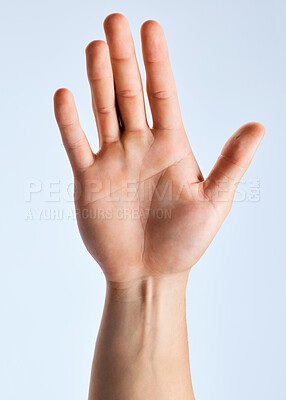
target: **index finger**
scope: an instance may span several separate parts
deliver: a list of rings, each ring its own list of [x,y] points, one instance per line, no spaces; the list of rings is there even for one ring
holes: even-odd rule
[[[142,49],[147,79],[147,92],[153,119],[153,128],[165,130],[181,130],[183,127],[176,87],[169,58],[167,45],[164,33],[162,27],[157,21],[145,21],[141,28]]]

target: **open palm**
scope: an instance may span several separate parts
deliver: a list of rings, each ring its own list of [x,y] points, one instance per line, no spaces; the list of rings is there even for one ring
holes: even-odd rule
[[[104,25],[107,41],[94,41],[89,44],[86,51],[88,76],[91,88],[93,108],[100,139],[100,150],[96,155],[92,152],[80,125],[72,94],[66,89],[59,89],[55,95],[55,113],[65,146],[70,159],[76,180],[75,201],[79,228],[86,247],[101,266],[109,281],[127,281],[148,276],[178,273],[190,269],[204,253],[230,209],[237,184],[247,168],[264,133],[264,127],[258,123],[250,123],[241,127],[228,141],[209,176],[204,180],[193,154],[183,127],[175,85],[169,60],[167,46],[161,25],[154,21],[145,21],[141,30],[143,54],[147,78],[147,91],[153,119],[153,129],[149,128],[146,118],[142,85],[128,22],[122,14],[113,14],[106,18]]]

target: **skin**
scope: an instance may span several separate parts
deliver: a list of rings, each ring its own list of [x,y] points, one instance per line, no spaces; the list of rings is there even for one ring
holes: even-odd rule
[[[141,26],[142,49],[147,79],[147,92],[153,120],[153,128],[149,127],[146,118],[143,91],[132,38],[127,19],[122,14],[110,14],[104,22],[106,41],[93,41],[87,46],[86,53],[88,78],[90,83],[93,109],[99,134],[100,150],[94,155],[80,124],[73,96],[67,89],[59,89],[54,96],[55,113],[64,144],[71,163],[75,179],[75,202],[79,231],[88,250],[103,270],[107,283],[106,303],[96,347],[90,386],[90,400],[165,399],[194,399],[190,377],[185,309],[185,290],[190,269],[204,253],[230,210],[237,185],[248,167],[264,134],[264,127],[255,121],[242,126],[228,140],[208,177],[204,179],[193,154],[183,125],[166,42],[162,28],[158,22],[148,21]]]

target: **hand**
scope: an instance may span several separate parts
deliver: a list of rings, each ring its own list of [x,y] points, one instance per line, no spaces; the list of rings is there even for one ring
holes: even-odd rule
[[[148,21],[143,24],[141,31],[143,54],[147,78],[147,91],[153,119],[153,128],[149,128],[146,119],[141,79],[136,60],[133,42],[127,19],[119,14],[111,14],[104,22],[107,44],[102,41],[91,42],[86,49],[88,78],[90,83],[93,108],[100,139],[100,149],[97,155],[93,153],[81,128],[72,94],[66,89],[59,89],[55,95],[55,114],[74,173],[76,184],[75,199],[79,229],[86,247],[102,268],[108,281],[123,282],[153,276],[160,276],[187,271],[198,261],[212,240],[230,209],[237,184],[248,167],[264,132],[263,126],[258,123],[250,123],[241,127],[227,142],[209,176],[204,180],[188,141],[181,118],[175,84],[169,60],[167,46],[162,28],[156,21]]]

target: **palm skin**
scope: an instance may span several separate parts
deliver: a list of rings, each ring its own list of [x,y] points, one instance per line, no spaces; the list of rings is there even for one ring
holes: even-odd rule
[[[135,134],[139,145],[130,144],[130,139],[109,145],[105,151],[96,155],[96,162],[84,174],[82,187],[92,181],[98,189],[102,188],[105,182],[110,182],[106,189],[96,192],[93,199],[82,199],[77,202],[79,227],[84,241],[89,251],[102,267],[110,280],[122,280],[138,278],[147,274],[180,272],[194,264],[198,255],[195,249],[194,234],[203,234],[198,229],[202,214],[207,221],[217,219],[212,206],[201,196],[201,175],[190,149],[184,132],[176,132],[184,138],[179,142],[172,139],[173,132],[157,132],[155,140],[151,130]],[[101,213],[107,218],[81,218],[86,209],[91,216]],[[206,237],[200,246],[207,246],[207,237],[209,233],[205,229]],[[139,135],[144,135],[144,139],[140,138]]]
[[[87,48],[87,69],[91,87],[93,107],[100,137],[100,152],[93,154],[80,127],[72,95],[65,88],[57,91],[55,97],[55,113],[77,182],[75,197],[78,225],[86,247],[102,268],[108,281],[124,282],[151,276],[164,276],[189,270],[200,258],[212,240],[230,209],[236,185],[247,168],[264,133],[263,125],[252,123],[243,126],[229,139],[208,178],[204,180],[193,154],[182,124],[174,82],[169,62],[166,44],[162,29],[158,23],[148,20],[141,29],[143,53],[147,78],[147,90],[153,118],[154,126],[151,130],[146,121],[141,82],[134,53],[133,43],[126,18],[119,14],[113,14],[104,21],[108,47],[103,41],[92,42]],[[115,99],[116,97],[123,126],[118,123]]]

